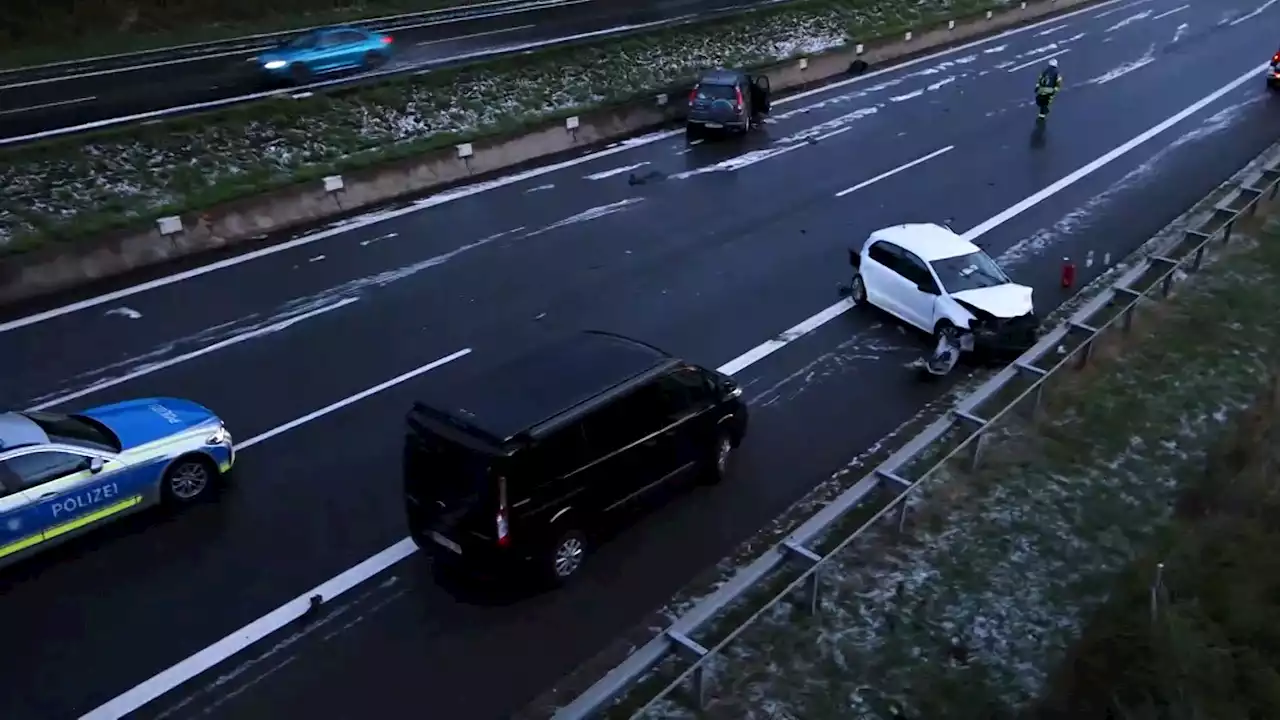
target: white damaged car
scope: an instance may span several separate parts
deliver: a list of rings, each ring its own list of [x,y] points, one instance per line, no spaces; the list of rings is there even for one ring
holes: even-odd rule
[[[872,305],[936,337],[934,354],[925,363],[927,371],[940,375],[951,372],[963,351],[992,355],[1016,355],[1033,346],[1038,336],[1039,321],[1034,312],[1032,288],[1014,283],[985,251],[943,226],[929,223],[897,225],[872,232],[860,249],[848,251],[853,274],[848,290],[854,305]]]

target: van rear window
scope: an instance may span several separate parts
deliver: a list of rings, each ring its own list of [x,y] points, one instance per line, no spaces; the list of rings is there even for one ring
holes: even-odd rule
[[[484,494],[485,483],[493,457],[471,450],[465,446],[445,441],[435,435],[424,433],[414,435],[412,441],[412,475],[422,481],[422,491],[431,498],[447,502]]]

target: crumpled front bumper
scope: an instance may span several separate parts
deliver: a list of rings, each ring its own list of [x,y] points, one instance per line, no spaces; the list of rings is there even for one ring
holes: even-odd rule
[[[1032,347],[1039,338],[1040,321],[1033,312],[1022,316],[1008,319],[990,320],[978,324],[973,330],[971,334],[973,340],[972,351],[979,354],[996,355],[1000,356],[1021,354]]]

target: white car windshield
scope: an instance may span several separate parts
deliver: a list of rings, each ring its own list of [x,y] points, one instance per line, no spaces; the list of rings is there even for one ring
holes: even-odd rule
[[[979,251],[970,254],[937,260],[930,263],[946,293],[954,293],[1003,285],[1011,282],[996,263],[984,252]]]

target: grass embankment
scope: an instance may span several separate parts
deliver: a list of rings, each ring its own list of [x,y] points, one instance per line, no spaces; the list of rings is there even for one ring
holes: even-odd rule
[[[157,217],[186,212],[336,172],[344,172],[483,137],[511,133],[547,120],[659,92],[712,66],[749,66],[822,51],[976,13],[1005,4],[999,0],[808,0],[731,20],[689,26],[616,41],[538,53],[423,75],[405,75],[380,84],[302,99],[283,98],[186,118],[0,150],[0,185],[7,190],[0,202],[0,254],[17,253],[50,242],[74,241],[122,228],[148,225]]]
[[[1268,624],[1280,599],[1273,548],[1280,511],[1272,490],[1274,442],[1266,452],[1243,450],[1270,441],[1275,414],[1273,399],[1238,424],[1244,434],[1219,445],[1233,417],[1256,405],[1261,389],[1273,398],[1280,334],[1280,230],[1263,233],[1253,224],[1254,241],[1242,241],[1177,290],[1174,298],[1138,312],[1131,337],[1113,336],[1097,348],[1090,367],[1054,380],[1037,422],[1005,422],[988,437],[983,465],[974,473],[957,465],[932,476],[899,535],[895,516],[825,569],[821,613],[813,618],[787,602],[739,638],[715,669],[715,699],[710,709],[699,714],[666,702],[651,717],[751,718],[989,720],[1043,711],[1043,719],[1280,717],[1275,669],[1280,657]],[[1160,621],[1151,626],[1147,592],[1157,561],[1165,562]],[[1063,670],[1064,660],[1083,632],[1086,639]]]
[[[266,3],[255,0],[63,0],[4,0],[5,20],[0,26],[0,69],[169,47],[181,44],[229,39],[251,34],[275,32],[316,25],[343,23],[395,14],[475,4],[490,0],[277,0]]]

